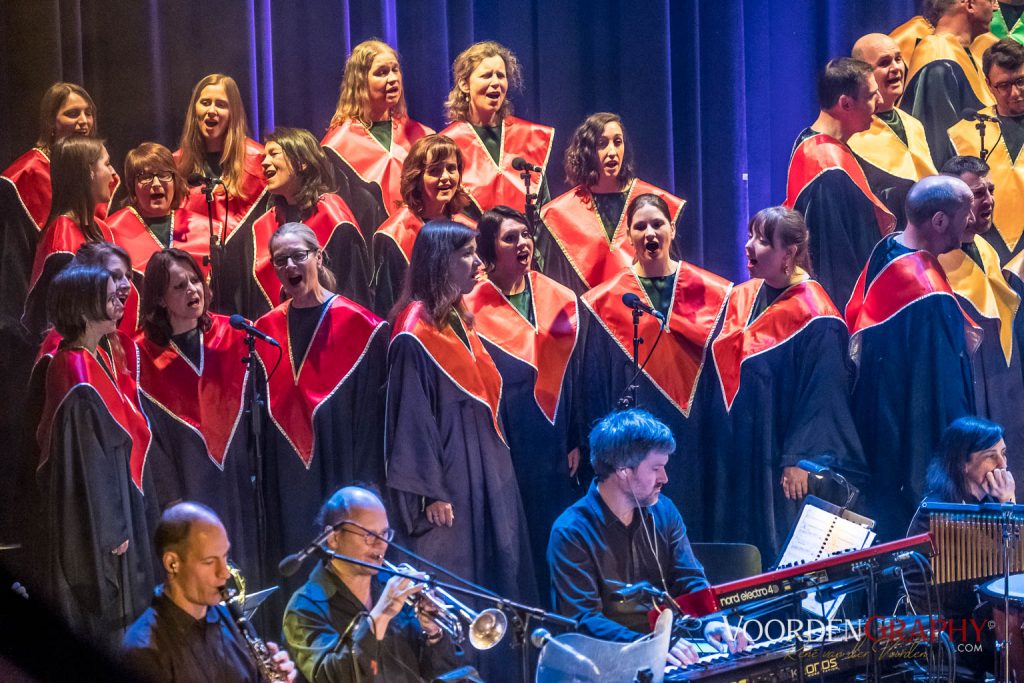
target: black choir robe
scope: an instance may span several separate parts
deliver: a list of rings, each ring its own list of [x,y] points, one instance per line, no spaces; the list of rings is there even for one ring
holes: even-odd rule
[[[550,594],[547,568],[544,561],[552,523],[583,492],[570,483],[566,454],[580,445],[581,435],[576,419],[574,392],[579,380],[579,320],[578,301],[572,291],[539,273],[528,273],[534,324],[526,319],[490,281],[482,281],[465,299],[468,310],[474,315],[474,328],[494,362],[502,380],[501,423],[505,425],[509,448],[527,518],[538,584],[542,595]]]
[[[657,343],[659,323],[647,314],[640,319],[640,363],[648,362],[637,380],[638,407],[650,412],[673,431],[677,447],[667,466],[668,480],[664,490],[682,512],[689,534],[698,542],[711,539],[709,506],[727,501],[714,502],[708,494],[709,455],[722,446],[715,441],[725,436],[718,427],[726,421],[725,408],[720,400],[713,368],[706,355],[724,310],[731,284],[718,276],[682,261],[677,272],[667,329]],[[651,301],[631,267],[582,296],[584,340],[579,394],[582,429],[585,433],[602,418],[616,409],[634,374],[632,366],[632,313],[621,301],[624,293],[633,293],[650,306]]]
[[[905,200],[911,186],[924,177],[937,174],[923,126],[909,114],[895,108],[894,113],[901,119],[907,138],[906,144],[879,116],[873,117],[870,129],[852,136],[848,143],[865,174],[870,189],[896,219],[896,230],[902,230],[906,223]]]
[[[854,368],[847,355],[848,333],[844,319],[818,282],[810,280],[789,287],[754,319],[750,319],[764,280],[754,279],[736,286],[730,295],[721,331],[713,343],[711,354],[719,381],[720,394],[729,412],[730,447],[714,454],[713,495],[716,500],[730,500],[730,505],[715,505],[712,525],[718,541],[754,543],[760,550],[766,567],[777,559],[798,514],[801,502],[787,500],[780,484],[783,468],[794,466],[803,458],[833,468],[858,487],[862,484],[866,466],[849,405]],[[810,477],[810,493],[823,497],[814,477]],[[846,498],[844,491],[835,502],[842,505]]]
[[[371,271],[366,244],[350,208],[342,197],[334,193],[326,193],[319,198],[312,214],[301,222],[312,229],[325,253],[324,264],[335,276],[337,292],[360,306],[369,307],[373,304],[369,286]],[[260,316],[280,304],[282,299],[282,287],[271,261],[270,238],[285,221],[284,211],[276,206],[259,218],[252,228],[252,243],[255,249],[249,281],[252,285],[253,293],[249,310]]]
[[[1005,441],[1011,449],[1024,444],[1024,369],[1021,359],[1022,344],[1020,336],[1022,321],[1020,298],[1003,276],[996,251],[978,235],[972,241],[979,251],[984,267],[980,266],[964,251],[960,249],[941,255],[939,260],[961,307],[983,332],[981,345],[971,359],[976,413],[999,424],[1005,429]],[[1010,460],[1008,467],[1015,476],[1024,479],[1024,462],[1016,458]]]
[[[374,294],[374,311],[383,318],[388,318],[393,307],[400,297],[406,272],[407,271],[416,237],[424,224],[422,220],[404,205],[382,223],[372,238],[372,252],[373,270],[372,287]],[[462,223],[468,227],[475,228],[475,223],[463,214],[456,214],[451,220]]]
[[[126,358],[114,360],[100,349],[106,365],[114,368],[114,380],[87,350],[70,348],[59,349],[47,368],[44,411],[37,432],[41,455],[38,478],[43,491],[43,516],[46,529],[44,595],[51,608],[75,630],[103,646],[116,649],[125,630],[147,607],[155,584],[151,536],[156,510],[146,461],[152,440],[149,426],[139,404],[136,380],[137,351],[131,340],[121,334],[118,345]]]
[[[536,249],[544,274],[572,290],[579,295],[617,275],[621,269],[630,265],[635,257],[627,223],[625,207],[614,230],[613,237],[609,240],[595,201],[586,186],[577,186],[546,204],[541,211],[541,223],[536,240]],[[671,212],[671,221],[677,226],[686,204],[684,200],[639,179],[632,179],[627,188],[626,209],[634,197],[649,193],[656,194],[665,200]]]
[[[470,213],[475,218],[495,206],[504,205],[523,211],[526,199],[525,186],[519,172],[511,168],[514,158],[521,157],[529,163],[542,169],[539,175],[535,173],[531,175],[531,193],[540,194],[553,145],[554,128],[509,116],[502,121],[501,152],[498,163],[494,162],[483,142],[470,123],[463,121],[453,122],[440,133],[453,140],[463,153],[465,161],[461,182],[472,198]]]
[[[212,209],[213,229],[220,248],[211,255],[211,288],[213,292],[212,311],[230,314],[239,312],[255,318],[259,313],[250,310],[253,246],[251,239],[252,223],[269,209],[269,199],[261,164],[265,151],[260,143],[247,138],[242,178],[239,184],[240,193],[227,196],[225,211],[225,194],[220,186],[216,187],[215,201]],[[211,216],[202,187],[193,187],[182,205],[194,218],[194,225],[209,236]],[[180,161],[181,149],[173,153],[176,161]]]
[[[866,261],[879,237],[893,231],[896,219],[870,189],[864,172],[849,148],[836,139],[808,128],[801,132],[797,139],[789,166],[785,206],[797,210],[803,215],[810,233],[810,255],[818,280],[832,300],[843,306],[848,300],[862,264]]]
[[[56,274],[70,263],[78,249],[87,240],[79,225],[68,216],[57,216],[43,231],[36,247],[22,321],[29,331],[37,335],[42,335],[47,326],[46,305],[46,297],[49,286]],[[106,223],[97,219],[96,223],[104,241],[113,242],[113,235]]]
[[[225,316],[213,314],[210,330],[200,331],[200,364],[196,367],[174,343],[162,348],[141,334],[137,337],[140,354],[140,388],[154,438],[151,464],[157,497],[161,509],[183,500],[197,501],[212,508],[224,524],[231,542],[230,557],[253,587],[262,587],[260,558],[263,552],[260,542],[266,521],[260,517],[253,478],[255,464],[252,454],[251,428],[245,408],[247,404],[247,370],[242,361],[247,352],[243,332],[233,329]]]
[[[995,103],[981,72],[982,53],[974,53],[963,47],[953,34],[929,34],[918,43],[909,64],[906,88],[899,107],[910,113],[922,123],[935,166],[939,169],[947,158],[949,146],[946,130],[960,119],[960,112],[966,108],[981,109]]]
[[[845,313],[851,335],[850,354],[858,368],[852,399],[853,411],[869,469],[870,482],[865,492],[868,514],[879,522],[876,528],[882,541],[901,537],[925,492],[925,471],[945,428],[956,418],[976,413],[970,357],[978,342],[976,326],[962,311],[937,259],[925,252],[917,251],[892,257],[894,234],[881,240],[860,278]],[[869,268],[879,272],[870,282],[866,280]]]
[[[1002,136],[999,122],[986,121],[985,147],[990,153],[986,160],[990,167],[989,176],[995,185],[993,216],[993,228],[981,235],[996,251],[1003,265],[1024,249],[1024,192],[1024,155],[1020,154],[1013,160]],[[961,155],[980,156],[980,138],[976,122],[961,120],[947,130],[949,139],[956,154]],[[998,116],[995,107],[988,107],[981,112],[993,117]]]
[[[314,535],[313,521],[321,505],[337,488],[357,481],[372,484],[383,480],[383,390],[388,339],[388,325],[366,309],[340,296],[334,296],[326,308],[307,350],[293,348],[287,326],[291,301],[280,305],[255,322],[257,327],[280,342],[282,349],[258,342],[260,366],[266,381],[263,476],[268,538],[267,542],[271,571],[281,557],[304,548]],[[301,583],[301,577],[292,582],[292,589]],[[279,601],[282,608],[290,591]]]
[[[364,239],[369,241],[382,222],[401,208],[401,173],[404,162],[413,144],[421,138],[436,131],[406,116],[391,118],[391,147],[386,150],[361,121],[350,119],[329,129],[320,143],[336,171],[336,178],[339,182],[338,192],[352,209],[363,232]]]
[[[392,525],[398,532],[400,541],[416,552],[466,578],[504,596],[533,603],[537,598],[526,522],[512,461],[500,422],[501,375],[473,329],[466,329],[472,349],[466,347],[449,324],[442,332],[427,321],[420,302],[412,302],[397,318],[389,352],[385,445],[387,460],[387,484]],[[424,506],[441,499],[454,505],[454,526],[438,528],[426,520]]]

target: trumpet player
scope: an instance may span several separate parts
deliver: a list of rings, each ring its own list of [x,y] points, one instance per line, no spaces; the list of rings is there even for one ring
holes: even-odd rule
[[[303,675],[312,683],[363,681],[411,682],[434,677],[459,666],[455,645],[435,621],[436,610],[415,599],[425,586],[400,577],[380,580],[375,570],[337,560],[317,563],[306,583],[291,597],[284,616],[285,638]],[[321,508],[316,523],[318,529],[335,529],[327,538],[326,545],[333,552],[380,566],[392,535],[386,511],[379,497],[367,489],[351,486],[337,490]]]
[[[155,546],[166,574],[165,582],[158,587],[151,605],[129,628],[122,643],[125,665],[144,681],[174,683],[213,681],[220,683],[257,683],[265,679],[260,670],[276,670],[282,680],[293,681],[297,673],[288,653],[271,642],[266,643],[268,661],[257,664],[245,638],[221,601],[221,593],[229,576],[227,560],[230,544],[224,526],[212,510],[198,503],[184,502],[170,507],[163,513],[155,533]]]

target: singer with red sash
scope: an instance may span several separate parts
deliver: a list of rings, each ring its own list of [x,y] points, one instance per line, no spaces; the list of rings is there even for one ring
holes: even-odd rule
[[[902,230],[905,223],[905,197],[911,186],[923,177],[937,173],[922,123],[911,115],[898,109],[897,105],[905,87],[906,64],[898,46],[894,40],[885,34],[873,33],[861,37],[853,46],[852,56],[872,66],[880,98],[869,129],[852,135],[848,143],[864,172],[871,190],[896,218],[896,230]]]
[[[946,130],[960,119],[961,112],[966,108],[978,110],[995,103],[985,83],[979,65],[984,47],[977,53],[974,49],[975,41],[988,32],[994,8],[990,0],[967,0],[947,4],[939,15],[931,18],[936,30],[918,42],[910,59],[906,89],[900,104],[901,108],[910,113],[922,123],[936,166],[940,166],[948,156],[949,145]]]
[[[995,185],[994,229],[984,232],[982,236],[996,251],[1003,265],[1024,249],[1024,158],[1020,155],[1024,146],[1024,103],[1020,99],[1017,81],[1024,77],[1024,46],[1010,39],[1004,39],[992,47],[985,55],[983,63],[987,82],[996,99],[996,106],[984,109],[979,114],[988,118],[981,122],[985,132],[986,163],[990,167],[991,179]],[[977,121],[961,120],[949,129],[948,134],[956,155],[981,156],[981,139]]]
[[[56,143],[51,152],[51,163],[53,196],[49,216],[36,248],[22,322],[34,334],[41,335],[47,327],[46,312],[47,290],[54,276],[69,263],[80,246],[87,241],[113,241],[111,232],[105,222],[95,217],[95,206],[110,199],[110,185],[114,172],[104,141],[89,137],[73,136]]]
[[[324,266],[333,274],[337,293],[361,306],[369,307],[372,299],[369,286],[371,270],[365,241],[350,208],[341,196],[331,191],[332,170],[324,152],[310,132],[302,129],[279,128],[267,137],[263,171],[268,183],[267,190],[273,199],[272,208],[257,220],[252,229],[251,242],[255,251],[253,262],[256,289],[248,310],[261,315],[281,303],[282,286],[271,260],[270,239],[277,229],[287,223],[303,223],[313,231],[319,244],[323,245]]]
[[[675,225],[681,217],[686,201],[637,178],[633,169],[632,151],[624,125],[617,114],[602,112],[590,116],[575,130],[565,155],[566,177],[575,187],[546,204],[541,211],[542,224],[537,235],[537,259],[544,274],[571,289],[579,295],[613,277],[633,262],[635,256],[624,211],[633,198],[642,194],[657,194],[669,205],[671,222]]]
[[[144,143],[128,152],[125,161],[125,186],[127,190],[128,206],[110,215],[106,221],[117,244],[130,254],[133,270],[133,280],[140,290],[150,257],[166,248],[179,248],[194,257],[205,276],[209,273],[209,230],[206,215],[193,214],[180,207],[188,193],[187,185],[179,173],[170,150],[156,143]]]
[[[213,508],[232,534],[231,558],[253,585],[261,585],[259,536],[267,522],[258,515],[251,443],[251,426],[245,413],[247,370],[242,360],[246,354],[243,332],[232,329],[227,317],[209,313],[210,291],[194,258],[179,248],[167,248],[152,255],[147,266],[142,301],[142,330],[137,339],[140,352],[140,388],[155,440],[152,459],[155,487],[161,510],[183,500],[196,500]]]
[[[213,216],[213,230],[220,248],[211,254],[213,269],[211,286],[214,297],[211,310],[227,313],[245,312],[249,288],[244,285],[251,280],[251,246],[245,242],[252,222],[266,211],[265,180],[260,163],[265,153],[262,145],[248,137],[246,112],[238,87],[233,78],[223,74],[210,74],[199,81],[193,89],[187,110],[179,148],[174,155],[180,174],[194,184],[183,206],[209,227],[209,217]],[[203,189],[203,178],[219,180],[213,185],[215,201],[210,214]]]
[[[121,303],[109,271],[93,266],[75,266],[55,276],[48,301],[48,315],[64,339],[46,371],[45,405],[37,432],[41,455],[38,474],[42,492],[46,552],[43,594],[55,612],[77,632],[102,647],[114,647],[132,621],[146,608],[154,582],[147,514],[156,514],[146,464],[152,434],[139,405],[135,372],[137,349],[125,335],[112,342],[110,356],[98,345],[102,337],[116,332],[116,320],[121,317]]]
[[[538,197],[538,206],[545,204],[550,196],[545,174],[552,147],[554,128],[529,122],[512,116],[512,104],[507,98],[508,86],[521,87],[522,76],[519,62],[509,49],[493,41],[484,41],[472,45],[461,53],[453,64],[453,86],[446,101],[447,115],[452,124],[440,132],[453,140],[462,150],[466,164],[462,182],[472,198],[471,215],[475,218],[494,206],[505,205],[519,209],[525,207],[526,199],[525,187],[521,172],[513,168],[513,160],[520,158],[530,165],[541,169],[540,174],[532,173],[530,190]]]
[[[469,225],[473,222],[460,212],[470,204],[469,196],[462,187],[461,180],[464,164],[462,152],[450,138],[432,133],[420,139],[412,147],[403,167],[401,190],[403,205],[390,216],[373,236],[372,243],[374,270],[373,283],[375,301],[374,310],[382,317],[388,317],[401,292],[416,237],[425,222],[432,220],[457,220]]]
[[[715,453],[712,495],[715,500],[713,526],[717,540],[757,544],[767,564],[777,558],[807,492],[828,499],[826,491],[797,464],[804,459],[836,470],[859,487],[865,468],[860,443],[852,417],[849,400],[854,368],[848,357],[848,334],[844,319],[822,287],[812,279],[807,227],[798,212],[782,207],[771,207],[758,212],[751,221],[746,251],[751,279],[733,288],[725,313],[723,326],[711,349],[722,398],[729,413],[730,447]],[[844,506],[847,496],[844,490],[834,502]]]
[[[669,482],[692,534],[699,539],[706,537],[709,500],[706,496],[707,459],[701,456],[705,452],[717,452],[712,442],[717,432],[710,427],[720,425],[726,420],[712,365],[705,356],[721,318],[732,285],[728,281],[688,263],[672,259],[668,251],[676,234],[668,204],[658,195],[646,194],[634,198],[626,210],[630,236],[637,258],[635,263],[582,297],[584,339],[580,375],[587,384],[580,391],[581,424],[589,425],[632,398],[628,388],[633,377],[633,313],[623,298],[637,297],[641,309],[655,312],[667,321],[659,340],[660,321],[650,313],[639,317],[639,336],[644,340],[639,353],[639,363],[644,366],[637,379],[636,404],[665,422],[680,441],[682,452],[675,470],[669,472]]]
[[[804,129],[797,138],[789,166],[785,207],[797,210],[803,215],[811,235],[810,256],[816,270],[818,280],[833,301],[843,304],[848,300],[861,266],[867,259],[877,239],[893,230],[896,219],[871,190],[864,172],[847,145],[851,135],[870,129],[879,94],[871,65],[859,60],[844,58],[830,61],[818,76],[819,115],[809,128]]]
[[[465,298],[466,307],[473,316],[474,328],[502,377],[501,415],[525,508],[531,512],[527,518],[538,583],[545,595],[548,584],[547,571],[540,560],[544,555],[552,522],[579,493],[570,483],[579,466],[580,428],[576,421],[575,396],[579,380],[579,302],[571,290],[531,269],[534,244],[523,213],[501,205],[485,213],[478,224],[478,254],[488,274]]]
[[[933,176],[919,181],[907,195],[908,226],[905,232],[888,236],[878,243],[858,280],[845,314],[851,336],[850,353],[858,368],[852,401],[854,417],[862,441],[872,483],[867,490],[868,515],[877,520],[879,535],[887,541],[903,533],[925,491],[925,470],[945,427],[954,419],[976,412],[970,356],[977,347],[977,327],[960,307],[936,256],[958,248],[972,212],[972,192],[962,180],[945,176]]]
[[[403,74],[396,51],[385,42],[370,39],[355,46],[345,65],[338,103],[329,128],[321,143],[339,175],[339,191],[356,215],[365,238],[368,242],[379,225],[402,207],[401,180],[403,166],[413,144],[434,130],[408,117],[404,92]]]
[[[383,390],[389,334],[387,324],[366,309],[335,293],[333,277],[326,267],[322,247],[312,229],[302,224],[290,223],[280,227],[269,242],[272,262],[288,300],[256,321],[256,328],[279,342],[281,347],[257,341],[261,371],[266,378],[265,495],[268,526],[268,559],[276,566],[276,560],[305,546],[309,535],[309,520],[315,516],[320,502],[343,484],[355,481],[376,482],[383,480]]]
[[[1024,443],[1024,414],[1019,408],[1024,402],[1024,365],[1021,358],[1022,350],[1021,335],[1024,324],[1020,298],[1003,275],[996,250],[984,239],[984,235],[993,229],[992,219],[994,212],[993,184],[987,164],[976,157],[958,157],[951,158],[944,166],[943,172],[964,181],[973,192],[972,219],[968,224],[960,247],[938,257],[961,308],[983,331],[981,343],[972,360],[977,415],[987,418],[1003,426],[1008,443]],[[1011,462],[1013,474],[1024,481],[1024,462],[1015,459]]]

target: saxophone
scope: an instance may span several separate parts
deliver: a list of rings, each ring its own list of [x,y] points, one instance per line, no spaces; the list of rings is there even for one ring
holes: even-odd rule
[[[267,683],[272,683],[280,681],[287,681],[287,675],[277,669],[269,649],[246,617],[242,608],[245,598],[245,581],[239,570],[233,564],[229,564],[229,572],[238,588],[237,590],[230,588],[226,585],[220,590],[225,605],[236,624],[244,639],[258,670],[261,680]]]

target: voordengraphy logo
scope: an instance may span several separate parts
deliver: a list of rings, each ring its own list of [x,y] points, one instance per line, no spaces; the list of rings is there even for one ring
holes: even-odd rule
[[[948,638],[954,644],[977,645],[981,643],[983,633],[992,628],[992,621],[977,619],[946,619],[925,617],[904,619],[888,617],[872,617],[866,620],[769,619],[765,620],[753,619],[740,621],[736,628],[743,630],[751,642],[772,641],[801,641],[808,644],[815,644],[863,639],[872,642],[901,642],[926,643]]]

